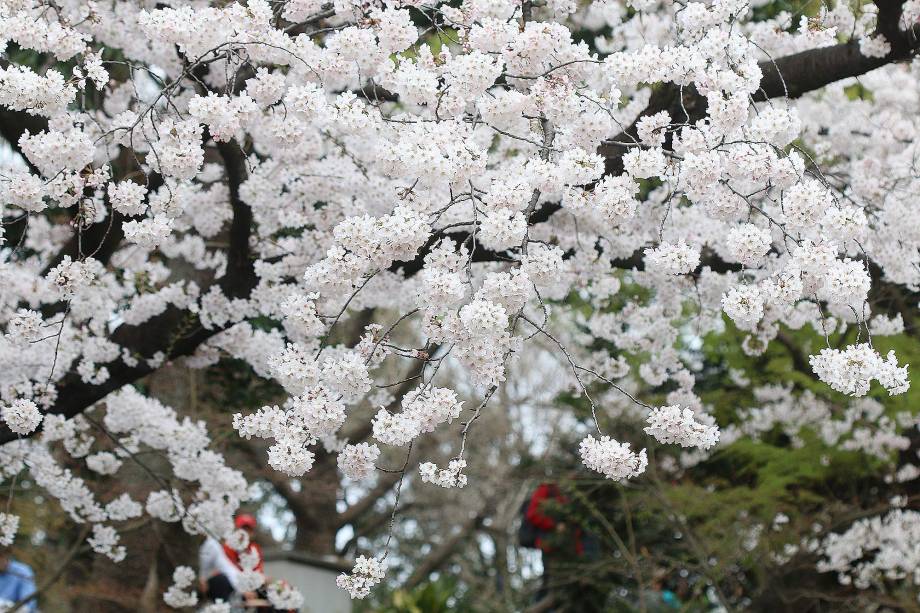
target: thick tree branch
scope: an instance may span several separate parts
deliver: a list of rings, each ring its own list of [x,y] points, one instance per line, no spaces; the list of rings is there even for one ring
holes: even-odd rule
[[[90,255],[105,264],[116,250],[124,236],[122,224],[127,218],[114,210],[106,219],[74,233],[70,239],[48,263],[42,273],[45,273],[60,263],[66,255],[76,260],[85,255]],[[48,123],[45,118],[31,115],[25,112],[15,111],[0,106],[0,136],[20,155],[35,175],[41,174],[35,166],[23,155],[19,146],[19,139],[26,133],[36,134],[48,129]],[[18,244],[25,233],[27,225],[24,220],[7,226],[6,243],[12,245]],[[114,164],[116,168],[137,168],[128,150],[123,149],[118,159]],[[148,180],[148,192],[155,192],[163,183],[163,178],[157,173],[151,173]],[[126,173],[123,170],[119,175],[123,177]]]
[[[16,111],[0,106],[0,135],[14,151],[20,154],[22,158],[34,174],[41,174],[38,170],[21,151],[19,144],[20,138],[27,132],[34,134],[47,130],[48,124],[47,119],[20,111]]]
[[[772,60],[762,61],[759,65],[763,75],[759,89],[753,98],[760,101],[785,96],[794,98],[837,81],[861,75],[887,64],[907,60],[914,56],[920,48],[920,29],[916,26],[907,31],[901,31],[898,26],[903,0],[878,0],[879,12],[877,32],[884,35],[892,46],[892,51],[884,58],[870,58],[860,54],[858,40],[823,48],[814,49]],[[634,143],[638,144],[637,123],[643,117],[666,111],[673,122],[691,124],[704,118],[708,101],[692,86],[679,86],[672,83],[662,85],[654,89],[647,105],[632,125],[613,138],[602,143],[596,151],[605,159],[605,175],[618,175],[624,171],[622,159]],[[418,256],[409,262],[397,262],[390,270],[409,276],[421,270],[425,257],[441,239],[450,239],[462,244],[471,240],[471,232],[438,233],[421,249]],[[478,246],[473,253],[473,262],[511,260],[511,254],[493,252]],[[530,217],[530,224],[545,222],[562,207],[557,203],[546,203]],[[665,147],[669,147],[672,134],[667,133]],[[723,263],[714,263],[713,270],[724,268]]]
[[[112,333],[111,340],[128,351],[136,360],[133,366],[118,360],[106,365],[110,375],[106,382],[98,385],[87,384],[75,373],[70,373],[57,383],[58,398],[48,412],[70,418],[76,416],[109,394],[154,372],[161,361],[153,359],[159,354],[166,361],[190,355],[202,344],[219,332],[223,328],[203,329],[196,315],[186,310],[169,307],[165,312],[138,326],[121,325]],[[249,240],[252,224],[252,210],[239,199],[239,185],[246,177],[245,156],[237,144],[231,143],[221,148],[221,154],[225,162],[234,216],[231,225],[227,272],[217,283],[229,297],[246,297],[257,283],[249,247]],[[19,438],[4,426],[0,432],[0,444]]]
[[[227,254],[228,258],[226,274],[220,284],[226,296],[238,298],[247,297],[257,283],[250,247],[250,239],[253,221],[252,209],[240,198],[239,187],[247,177],[246,156],[238,143],[234,140],[229,142],[218,143],[218,150],[224,162],[233,214],[229,237],[230,245]]]
[[[763,75],[759,90],[754,97],[755,101],[786,96],[796,98],[808,92],[822,88],[831,83],[848,78],[856,77],[888,64],[911,59],[920,48],[920,27],[915,25],[906,30],[901,30],[901,19],[904,0],[874,0],[878,9],[876,34],[884,37],[892,48],[885,57],[866,57],[859,50],[859,40],[853,40],[832,46],[809,50],[772,60],[762,61],[759,65]]]
[[[511,251],[500,253],[485,248],[481,245],[472,246],[472,234],[468,231],[455,231],[451,232],[435,232],[412,260],[396,262],[388,269],[392,272],[401,274],[407,278],[413,276],[422,270],[425,258],[437,244],[444,240],[450,240],[459,245],[466,243],[471,252],[473,263],[484,262],[509,261],[513,260]],[[563,207],[558,203],[544,203],[541,207],[535,210],[529,217],[529,223],[533,225],[545,222],[555,213]]]
[[[85,256],[92,257],[102,263],[107,264],[118,248],[124,238],[123,224],[132,219],[115,210],[111,210],[109,215],[102,221],[86,228],[75,231],[68,241],[46,265],[42,273],[46,274],[67,256],[74,260],[78,260]],[[164,183],[161,175],[157,173],[151,173],[148,177],[148,195],[159,189]],[[109,203],[107,194],[104,202]]]
[[[455,551],[465,543],[470,535],[479,525],[483,518],[482,514],[478,514],[464,521],[455,533],[432,550],[425,559],[418,564],[413,572],[403,584],[404,589],[410,590],[426,580],[431,573],[439,569],[451,556]]]
[[[368,492],[365,496],[339,514],[336,520],[337,528],[354,522],[373,507],[376,502],[398,483],[401,477],[400,473],[381,473],[378,477],[377,484],[372,488]],[[417,460],[413,464],[417,464]]]
[[[869,58],[860,53],[858,40],[851,41],[827,47],[809,50],[772,60],[762,61],[759,65],[763,74],[758,92],[754,93],[754,101],[760,101],[782,97],[796,98],[837,81],[861,75],[897,60],[890,56],[882,58]]]
[[[166,361],[191,354],[204,342],[220,331],[219,329],[207,330],[201,327],[196,316],[188,311],[170,307],[163,313],[138,326],[121,325],[111,336],[112,341],[128,350],[137,361],[132,367],[119,360],[106,365],[110,376],[104,383],[96,385],[83,382],[78,374],[71,372],[57,383],[57,400],[47,412],[69,418],[76,416],[109,394],[154,372],[158,368],[149,362],[158,353],[162,354]],[[20,438],[4,426],[0,433],[0,444]]]
[[[36,133],[47,129],[47,120],[41,117],[33,116],[23,112],[15,111],[0,106],[0,138],[6,141],[13,151],[19,154],[34,174],[39,175],[38,169],[23,155],[19,146],[19,140],[26,131]],[[12,223],[4,227],[5,246],[16,246],[22,242],[28,227],[26,215],[21,217],[16,223]]]
[[[879,8],[877,34],[884,36],[891,46],[889,54],[883,57],[866,57],[859,50],[859,40],[854,40],[827,47],[817,48],[778,58],[772,58],[759,63],[762,76],[759,89],[753,96],[754,102],[783,97],[796,98],[838,81],[862,75],[888,64],[909,60],[920,50],[920,26],[913,26],[906,31],[900,29],[903,0],[875,0]],[[660,87],[653,92],[647,107],[636,120],[666,110],[673,121],[691,124],[705,117],[706,101],[694,88],[669,84]],[[623,132],[600,146],[597,152],[605,158],[605,174],[618,174],[622,172],[622,156],[629,150],[629,144],[638,142],[635,122]]]

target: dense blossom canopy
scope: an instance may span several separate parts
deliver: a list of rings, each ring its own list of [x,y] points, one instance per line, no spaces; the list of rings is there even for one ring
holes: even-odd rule
[[[172,360],[203,368],[228,355],[245,361],[290,393],[283,406],[254,407],[232,419],[239,436],[270,440],[267,464],[294,479],[310,471],[318,452],[337,453],[341,473],[356,481],[373,476],[382,447],[406,447],[439,427],[456,429],[456,456],[445,466],[423,462],[419,480],[446,488],[466,485],[467,436],[514,364],[538,341],[558,353],[570,390],[591,404],[595,427],[579,446],[586,467],[614,480],[643,478],[647,452],[602,430],[595,413],[617,404],[643,413],[650,439],[689,448],[687,461],[766,424],[798,424],[811,416],[832,443],[844,436],[817,401],[769,389],[743,425],[720,429],[694,391],[696,364],[675,348],[677,338],[735,327],[745,333],[744,351],[758,355],[786,329],[813,328],[819,335],[858,329],[854,345],[829,346],[806,359],[815,377],[843,395],[864,396],[874,383],[895,395],[909,389],[907,365],[874,349],[872,337],[900,333],[913,316],[920,280],[916,114],[920,1],[837,2],[812,16],[764,15],[759,0],[465,0],[448,4],[415,0],[160,1],[0,0],[0,129],[13,151],[0,177],[0,415],[5,425],[1,470],[8,477],[25,470],[78,522],[92,522],[91,547],[117,561],[125,557],[117,524],[145,513],[198,534],[231,535],[233,511],[249,496],[246,480],[214,453],[207,429],[130,385]],[[126,495],[102,506],[85,482],[58,463],[48,447],[56,442],[98,474],[111,476],[142,447],[162,451],[179,480],[136,502]],[[860,524],[828,542],[826,567],[859,584],[884,566],[852,552],[859,533],[895,548],[886,531],[918,532],[917,513],[898,513]],[[384,577],[385,552],[373,552],[338,582],[359,599]],[[366,325],[357,344],[335,344],[337,327],[367,307],[389,314],[385,322]],[[341,430],[358,405],[380,408],[367,425],[374,442],[346,441]],[[164,600],[176,607],[195,605],[192,570],[179,566]],[[880,453],[900,446],[893,422],[885,422],[882,438],[845,439]],[[852,407],[844,431],[879,417],[874,405]],[[666,407],[642,400],[641,387],[670,385]],[[281,607],[296,606],[300,596],[280,584],[268,592]],[[93,450],[96,425],[117,441],[117,453]],[[19,518],[1,514],[2,543],[13,542]],[[244,576],[255,587],[263,580],[243,554]],[[460,400],[476,389],[475,404]]]

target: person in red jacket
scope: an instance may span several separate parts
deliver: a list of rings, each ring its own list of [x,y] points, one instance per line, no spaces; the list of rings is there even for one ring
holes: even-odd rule
[[[245,552],[255,552],[258,556],[258,562],[254,570],[264,574],[264,558],[262,548],[255,540],[255,532],[257,525],[256,520],[252,515],[246,514],[240,514],[235,519],[235,525],[237,529],[241,529],[247,532],[249,539],[249,544]],[[234,549],[225,543],[223,546],[227,558],[236,566],[241,570],[244,570],[241,565],[239,552]]]
[[[245,530],[249,538],[249,544],[244,553],[257,553],[257,562],[254,569],[260,573],[265,574],[263,549],[255,539],[257,525],[256,520],[251,514],[239,514],[234,521],[237,529]],[[265,583],[253,593],[244,596],[244,604],[248,610],[271,613],[281,613],[281,609],[275,609],[267,598],[267,586],[274,581],[269,577],[265,575]],[[240,559],[240,553],[224,543],[224,550],[229,560],[239,569],[243,571]],[[285,613],[296,613],[292,610]],[[280,581],[286,584],[285,580]]]
[[[589,576],[590,566],[600,555],[598,539],[579,524],[577,509],[556,483],[541,483],[522,507],[522,525],[519,535],[522,546],[540,549],[543,566],[541,586],[536,595],[536,603],[542,603],[541,610],[550,613],[599,613],[606,610],[606,588],[602,585],[593,585]]]
[[[580,556],[584,554],[584,545],[580,528],[576,527],[570,531],[568,525],[557,517],[560,513],[560,508],[568,504],[568,500],[561,492],[558,486],[554,483],[542,483],[533,493],[525,513],[525,518],[536,530],[535,546],[545,554],[555,552]]]

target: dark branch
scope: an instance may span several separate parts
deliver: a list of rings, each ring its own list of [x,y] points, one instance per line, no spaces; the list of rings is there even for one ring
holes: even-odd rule
[[[468,537],[479,525],[483,518],[480,513],[465,521],[453,535],[437,546],[433,550],[426,558],[421,561],[407,580],[403,584],[403,589],[410,590],[426,580],[431,573],[439,569],[451,556],[455,551],[469,541]]]
[[[18,111],[14,111],[0,106],[0,136],[6,141],[14,151],[20,154],[22,158],[34,174],[41,174],[38,170],[21,151],[19,144],[20,139],[26,132],[36,134],[47,129],[49,123],[45,118]]]
[[[201,328],[196,316],[187,311],[170,307],[167,311],[138,326],[121,325],[111,336],[112,341],[128,350],[131,355],[139,361],[136,365],[130,366],[119,360],[106,365],[110,375],[106,382],[98,385],[84,383],[76,373],[70,373],[57,383],[58,396],[56,402],[47,412],[69,418],[76,416],[112,392],[153,372],[157,368],[147,362],[160,351],[169,360],[193,354],[197,347],[221,330],[206,330]],[[5,427],[0,432],[0,444],[16,440],[17,436]]]
[[[817,90],[837,81],[862,75],[888,64],[909,59],[917,51],[917,43],[908,46],[894,45],[891,53],[884,57],[866,57],[860,53],[858,41],[852,40],[838,45],[805,51],[780,58],[774,61],[764,61],[759,64],[763,75],[758,92],[754,94],[754,101],[760,101],[787,96],[791,98],[797,98],[809,92]]]
[[[378,500],[379,500],[399,482],[401,477],[401,473],[383,473],[378,478],[376,485],[368,491],[366,495],[338,515],[335,521],[337,527],[341,527],[355,522],[370,510],[371,510]],[[412,464],[417,464],[417,459]],[[416,458],[420,454],[415,454]]]
[[[772,60],[759,63],[763,75],[759,91],[754,97],[756,101],[785,96],[796,98],[808,92],[819,89],[831,83],[848,78],[856,77],[888,64],[909,60],[915,55],[920,47],[920,27],[915,25],[907,30],[900,29],[904,0],[874,0],[878,8],[876,34],[884,36],[892,48],[887,56],[876,58],[865,57],[859,50],[859,40],[854,40],[832,46],[809,50]]]
[[[162,354],[166,361],[190,355],[203,343],[223,329],[203,329],[196,315],[186,310],[169,307],[165,312],[138,326],[121,325],[111,336],[111,340],[128,351],[138,362],[132,367],[119,360],[106,365],[110,376],[105,383],[98,385],[87,384],[75,373],[70,373],[57,383],[58,398],[48,412],[70,418],[76,416],[109,394],[154,372],[157,368],[148,362],[157,354]],[[249,247],[249,240],[252,224],[252,211],[239,197],[239,184],[246,178],[245,155],[236,143],[221,144],[220,151],[225,162],[234,216],[231,225],[227,272],[217,283],[229,297],[246,297],[257,283]],[[4,427],[0,432],[0,444],[18,439],[16,435]],[[113,242],[111,249],[117,248],[117,242]]]
[[[221,283],[221,287],[227,296],[233,298],[247,297],[256,285],[257,281],[249,243],[252,230],[253,218],[252,210],[240,197],[239,191],[241,183],[247,178],[246,155],[235,140],[218,144],[218,150],[224,162],[233,214],[229,238],[230,244],[228,252],[227,272]]]
[[[68,241],[46,265],[43,271],[43,275],[59,264],[67,256],[74,260],[78,260],[85,256],[92,257],[106,265],[120,245],[124,237],[123,224],[132,219],[115,210],[111,210],[109,215],[102,221],[86,228],[75,231]],[[148,177],[148,197],[163,185],[163,177],[157,173],[151,173]],[[104,202],[109,205],[107,193],[104,198]]]

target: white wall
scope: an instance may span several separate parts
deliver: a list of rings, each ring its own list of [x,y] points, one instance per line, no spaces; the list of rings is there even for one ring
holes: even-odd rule
[[[304,606],[300,613],[351,613],[352,607],[348,593],[336,587],[335,580],[339,572],[331,569],[322,568],[290,560],[278,559],[280,560],[266,560],[265,565],[266,575],[273,579],[284,579],[299,590],[304,595]]]

